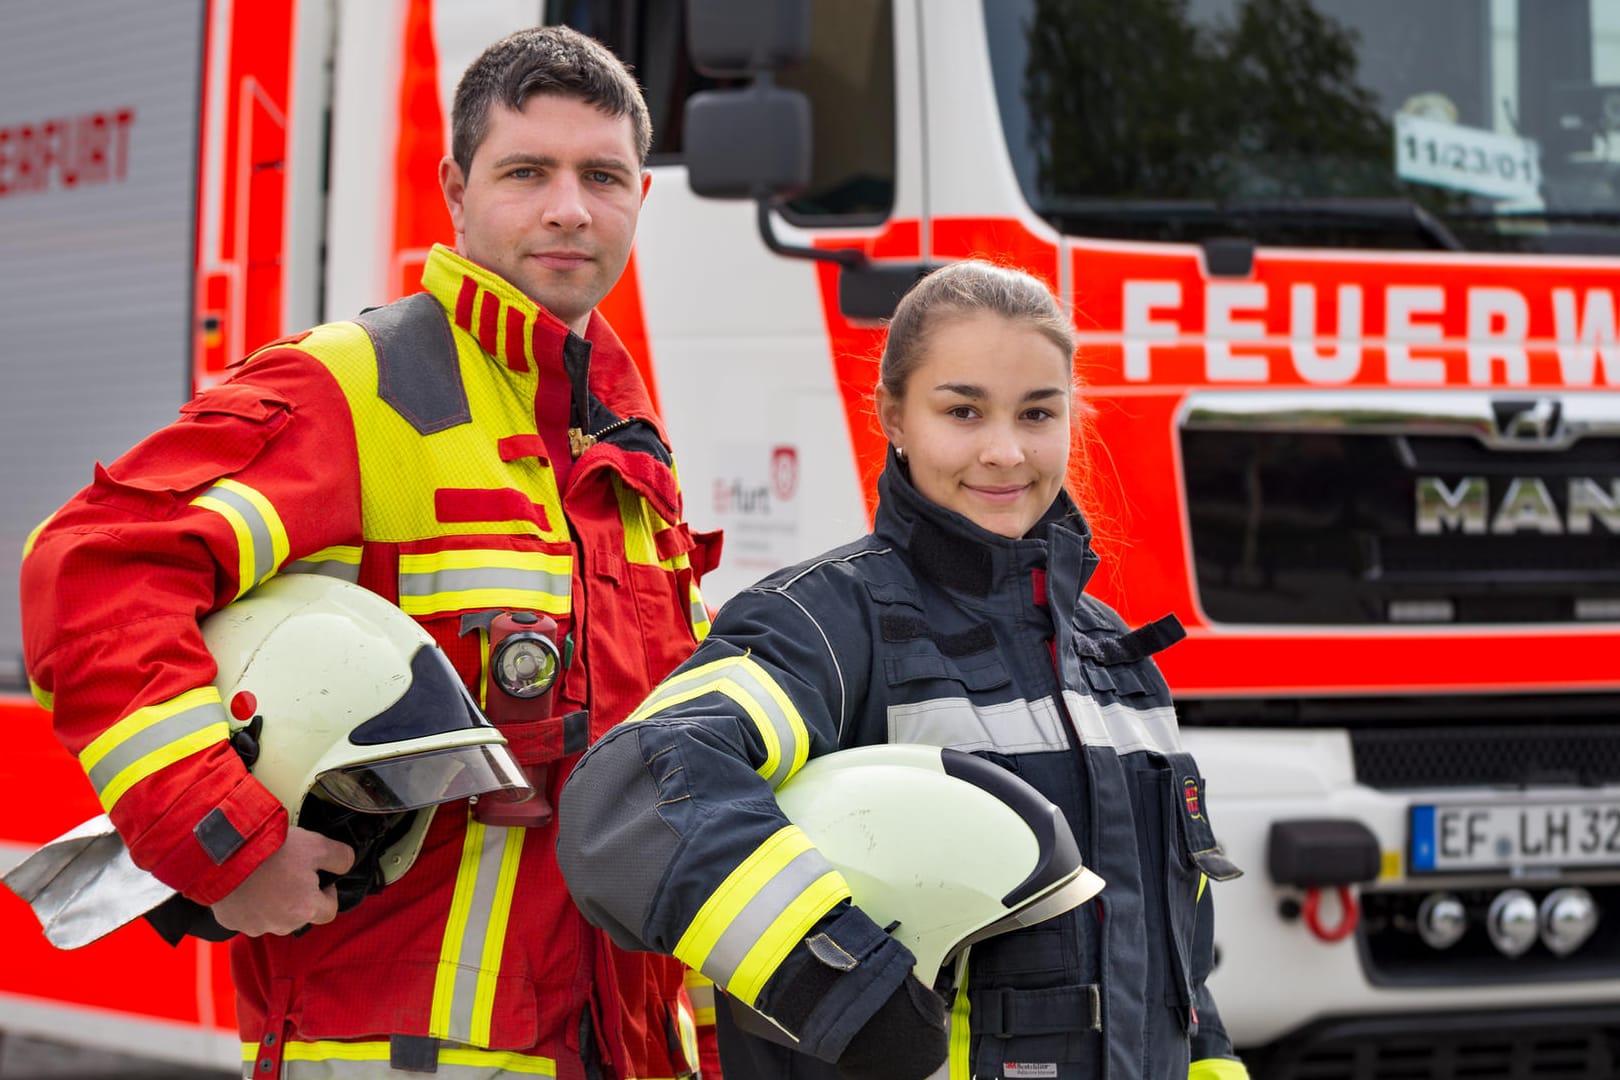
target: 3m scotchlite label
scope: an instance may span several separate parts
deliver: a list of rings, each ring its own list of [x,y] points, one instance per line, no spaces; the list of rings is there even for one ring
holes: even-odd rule
[[[1146,750],[1164,753],[1181,752],[1182,746],[1174,709],[1170,706],[1160,706],[1149,709],[1136,709],[1117,703],[1099,706],[1095,698],[1070,690],[1064,690],[1064,700],[1085,744],[1093,746],[1111,746],[1120,754]]]
[[[790,824],[771,836],[725,879],[697,913],[673,951],[675,956],[703,973],[747,1005],[753,1005],[761,988],[783,959],[824,913],[850,894],[848,884],[812,846],[803,832]]]
[[[238,597],[275,573],[289,553],[289,543],[283,523],[271,502],[255,489],[232,479],[222,479],[192,500],[192,504],[219,514],[230,524],[238,544]]]
[[[755,661],[745,656],[732,656],[695,667],[665,681],[627,720],[632,722],[644,720],[660,712],[711,693],[721,693],[743,708],[755,725],[766,748],[766,758],[756,771],[777,789],[804,765],[809,753],[809,734],[802,717],[780,685]]]
[[[950,697],[890,706],[887,712],[890,742],[925,744],[969,752],[992,749],[1004,753],[1028,753],[1066,750],[1070,745],[1062,718],[1052,697],[1027,701],[1023,699],[989,705],[975,705],[964,697]]]
[[[168,701],[139,709],[111,726],[85,748],[78,758],[95,788],[104,810],[109,811],[132,785],[169,765],[228,738],[229,732],[226,714],[216,688],[209,686],[195,689]]]

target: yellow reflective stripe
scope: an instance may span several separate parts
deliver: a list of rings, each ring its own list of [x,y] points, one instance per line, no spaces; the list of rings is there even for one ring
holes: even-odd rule
[[[469,814],[459,866],[436,975],[430,1017],[429,1034],[435,1037],[445,1037],[448,1032],[459,958],[477,879],[477,872],[482,852],[484,826],[471,818]]]
[[[712,1026],[715,1022],[715,990],[713,981],[697,971],[687,969],[684,976],[685,987],[692,1002],[696,1021],[699,1025]]]
[[[171,764],[228,738],[229,728],[217,688],[207,686],[194,689],[162,703],[138,709],[108,728],[82,751],[78,759],[90,779],[105,810],[110,812],[122,795],[136,783]]]
[[[488,1044],[501,957],[525,832],[522,828],[488,827],[471,818],[470,813],[441,952],[430,1015],[430,1035],[478,1045]]]
[[[502,954],[507,931],[525,833],[523,828],[506,829],[506,841],[503,847],[493,901],[482,943],[482,955],[476,992],[472,1009],[472,1042],[477,1045],[489,1045]]]
[[[40,707],[47,711],[54,711],[54,694],[44,689],[29,676],[28,681],[30,691],[33,698]]]
[[[949,1056],[949,1080],[971,1080],[971,1040],[970,1005],[967,988],[968,954],[964,953],[957,967],[956,976],[957,988],[948,1023]]]
[[[550,614],[566,614],[570,609],[572,589],[572,561],[569,555],[484,549],[464,549],[441,552],[402,554],[399,560],[399,606],[414,617],[459,610],[499,608],[525,608]]]
[[[728,989],[750,1005],[754,1004],[760,991],[788,954],[808,933],[817,921],[841,901],[851,897],[851,890],[845,879],[829,865],[826,871],[774,920],[749,951],[727,982]]]
[[[1200,902],[1207,886],[1208,878],[1206,874],[1200,872],[1200,878],[1195,899],[1195,903]]]
[[[841,900],[850,896],[849,884],[826,861],[797,826],[787,825],[768,838],[725,878],[696,913],[672,953],[689,966],[697,968],[747,1005],[752,1005],[766,980],[817,920]]]
[[[376,1076],[375,1068],[349,1069],[343,1065],[385,1063],[390,1061],[390,1043],[386,1041],[353,1042],[330,1040],[319,1040],[311,1042],[289,1041],[282,1046],[282,1063],[293,1067],[284,1069],[284,1080],[300,1080],[304,1077],[329,1076],[343,1078]],[[485,1078],[493,1068],[528,1075],[556,1077],[556,1062],[550,1058],[507,1051],[494,1051],[468,1047],[440,1046],[437,1059],[443,1074],[447,1066],[453,1078],[459,1069],[477,1068]],[[244,1063],[252,1063],[258,1058],[258,1043],[243,1043],[242,1050]],[[309,1070],[296,1067],[305,1063],[319,1063],[327,1067],[323,1070]]]
[[[803,766],[809,755],[809,734],[801,714],[781,687],[760,664],[746,656],[730,656],[695,667],[666,680],[626,721],[639,722],[664,709],[713,693],[721,693],[739,705],[754,723],[765,745],[766,758],[756,771],[777,789]]]
[[[192,500],[192,504],[219,514],[230,524],[238,544],[238,597],[273,574],[288,557],[290,546],[284,526],[271,502],[255,489],[232,479],[222,479]]]
[[[349,545],[338,545],[319,550],[288,564],[282,571],[288,573],[310,573],[339,578],[354,583],[358,581],[362,552],[362,547]]]
[[[699,587],[694,583],[689,586],[689,602],[690,608],[689,615],[695,638],[700,642],[706,638],[711,628],[709,616],[707,607],[702,598]]]
[[[1190,1080],[1248,1080],[1249,1075],[1243,1063],[1237,1060],[1222,1058],[1207,1058],[1191,1062],[1188,1076]]]
[[[55,516],[55,511],[30,531],[26,536],[22,551],[22,556],[25,560],[32,552],[38,537]]]

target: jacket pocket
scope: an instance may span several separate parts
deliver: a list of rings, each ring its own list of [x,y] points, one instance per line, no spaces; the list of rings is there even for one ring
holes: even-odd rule
[[[968,996],[971,1057],[974,1077],[1042,1077],[1072,1080],[1099,1076],[1103,1051],[1101,991],[1095,981],[1097,937],[1094,910],[1084,907],[1045,924],[993,938],[974,946],[968,960]]]
[[[164,507],[178,505],[174,497],[195,491],[240,471],[252,463],[291,419],[290,405],[274,394],[251,386],[225,383],[202,393],[181,407],[179,420],[153,434],[106,467],[97,464],[90,498],[95,502],[122,507],[150,515]]]
[[[1187,1035],[1196,1034],[1195,992],[1209,974],[1213,951],[1197,935],[1199,907],[1209,880],[1228,880],[1242,873],[1227,857],[1215,838],[1204,801],[1204,783],[1191,756],[1180,751],[1152,759],[1158,764],[1139,773],[1144,815],[1143,836],[1156,838],[1159,854],[1144,851],[1143,865],[1148,903],[1156,903],[1164,926],[1163,944],[1169,963],[1165,1003],[1172,1009],[1180,1029]]]

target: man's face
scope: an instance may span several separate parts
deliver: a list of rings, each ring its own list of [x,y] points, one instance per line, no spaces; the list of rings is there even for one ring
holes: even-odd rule
[[[488,130],[465,175],[450,156],[441,161],[440,182],[455,227],[458,253],[501,276],[577,332],[584,333],[592,309],[616,282],[627,263],[641,206],[652,178],[639,167],[630,117],[616,117],[580,100],[544,94],[531,97],[519,112],[497,103],[490,106]]]

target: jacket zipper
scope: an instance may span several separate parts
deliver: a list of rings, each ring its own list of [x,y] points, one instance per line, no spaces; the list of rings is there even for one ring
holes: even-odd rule
[[[571,427],[568,431],[570,450],[573,458],[577,460],[584,451],[604,437],[637,421],[639,418],[632,416],[621,419],[594,433],[587,433],[577,427]]]

